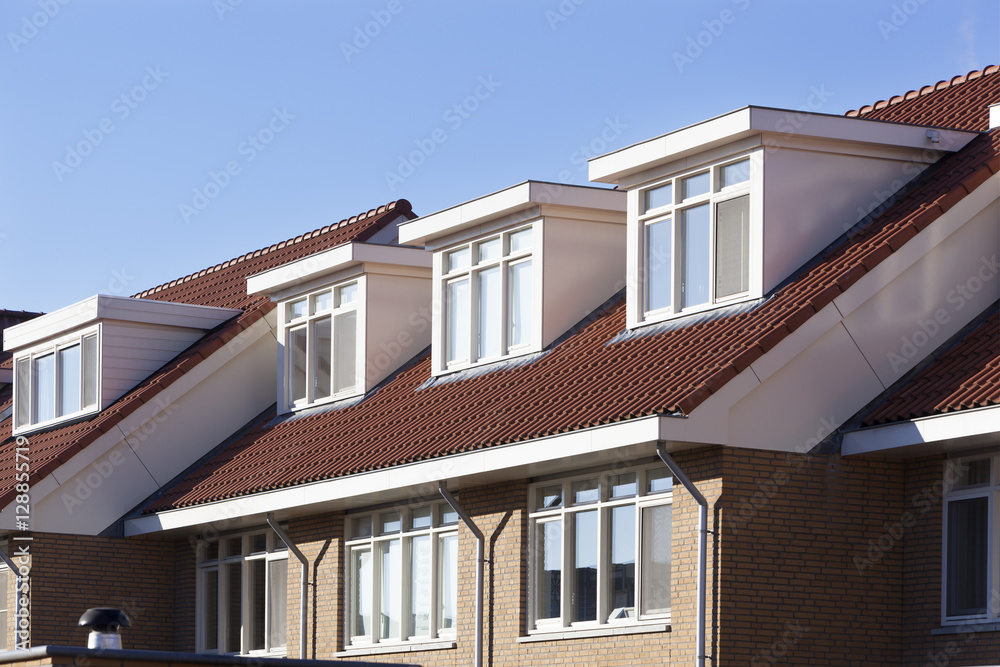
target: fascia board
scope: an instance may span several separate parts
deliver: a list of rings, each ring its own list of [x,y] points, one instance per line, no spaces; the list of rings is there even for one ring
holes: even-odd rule
[[[421,248],[394,246],[353,242],[341,245],[289,263],[247,278],[247,290],[249,294],[259,294],[272,295],[290,290],[298,286],[366,262],[430,269],[431,265],[431,255]]]
[[[943,445],[950,441],[980,437],[992,437],[994,442],[1000,444],[1000,405],[983,408],[966,410],[860,429],[844,434],[841,453],[846,456],[882,453],[918,445],[933,444]]]
[[[406,491],[424,493],[426,487],[436,494],[436,482],[506,472],[524,476],[524,470],[533,466],[564,465],[585,456],[599,456],[633,446],[655,442],[664,430],[661,421],[677,421],[674,417],[650,416],[526,441],[353,475],[186,508],[171,510],[125,520],[125,533],[129,536],[187,528],[217,521],[288,510],[307,511],[309,507],[338,501],[353,506],[406,497]]]
[[[60,334],[86,325],[98,321],[98,295],[86,299],[3,330],[4,350],[9,351],[17,350]]]

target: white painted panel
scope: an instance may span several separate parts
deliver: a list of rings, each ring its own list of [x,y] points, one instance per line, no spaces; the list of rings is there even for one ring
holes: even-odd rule
[[[845,320],[846,327],[883,383],[888,386],[897,380],[1000,297],[1000,204],[994,203],[948,237],[938,241],[927,253],[890,281],[863,304],[855,306]],[[879,266],[874,272],[863,277],[856,287],[864,292],[866,280],[880,282]],[[935,222],[921,234],[936,234]]]
[[[734,446],[786,451],[806,451],[864,406],[882,391],[883,387],[844,328],[838,324],[769,378],[731,409],[729,424],[729,442]]]
[[[366,278],[366,303],[364,329],[366,338],[365,351],[365,391],[369,390],[430,345],[431,337],[431,297],[432,283],[429,275],[422,278],[384,275],[377,273],[369,273]]]

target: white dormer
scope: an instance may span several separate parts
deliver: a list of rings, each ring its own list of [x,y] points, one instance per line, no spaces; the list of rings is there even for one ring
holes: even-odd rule
[[[365,394],[430,343],[429,289],[431,258],[423,249],[368,243],[348,243],[247,278],[248,294],[264,294],[279,303],[278,405],[283,412],[332,402]]]
[[[756,298],[768,293],[829,244],[879,206],[944,153],[962,149],[977,133],[768,108],[748,107],[590,160],[590,180],[616,184],[628,192],[628,327],[635,327]]]
[[[436,375],[540,351],[624,286],[625,193],[613,190],[530,181],[400,225],[400,241],[419,244],[433,252],[433,321],[432,366]]]
[[[200,338],[208,331],[241,312],[237,310],[103,295],[96,296],[4,330],[4,349],[14,354],[14,433],[19,434],[99,412]]]

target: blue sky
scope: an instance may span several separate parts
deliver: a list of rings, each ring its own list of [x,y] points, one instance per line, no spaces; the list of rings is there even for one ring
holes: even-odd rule
[[[708,0],[695,3],[579,0],[519,2],[272,0],[4,0],[0,5],[0,92],[0,308],[50,311],[98,293],[128,295],[403,197],[424,215],[528,179],[587,183],[586,159],[749,104],[837,114],[1000,61],[1000,10],[995,0],[848,0],[832,3],[749,0]]]

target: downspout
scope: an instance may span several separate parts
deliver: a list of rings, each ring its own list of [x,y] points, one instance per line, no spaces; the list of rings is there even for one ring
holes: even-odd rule
[[[683,485],[699,505],[699,521],[697,603],[696,637],[696,663],[698,667],[704,667],[706,659],[705,646],[706,624],[706,574],[707,540],[708,531],[707,522],[708,505],[705,498],[693,483],[667,452],[663,441],[657,441],[657,453],[659,457],[672,473]]]
[[[267,523],[287,546],[301,563],[300,606],[300,640],[299,655],[301,660],[306,660],[307,620],[308,574],[308,561],[304,555],[275,520],[272,512],[267,512],[266,517]]]
[[[14,647],[18,646],[17,636],[18,621],[21,617],[21,613],[22,607],[21,603],[22,597],[20,594],[20,589],[23,578],[20,572],[20,568],[4,550],[0,548],[0,558],[9,567],[10,571],[16,575],[15,582],[16,589],[15,600],[15,626]]]
[[[483,659],[483,589],[485,554],[485,540],[484,535],[458,503],[454,497],[447,489],[444,482],[439,482],[439,490],[441,494],[451,507],[455,511],[477,539],[476,601],[475,640],[475,667],[482,667]]]

